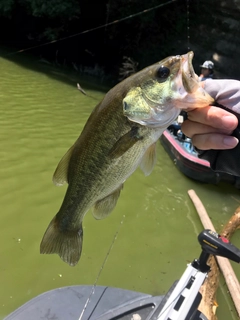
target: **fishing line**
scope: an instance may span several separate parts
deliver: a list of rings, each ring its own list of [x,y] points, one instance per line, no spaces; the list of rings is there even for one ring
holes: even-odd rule
[[[121,228],[123,224],[124,218],[125,220],[125,215],[123,215],[122,219],[116,232],[109,248],[102,264],[99,271],[93,286],[92,285],[92,289],[88,298],[80,315],[79,320],[81,320],[86,309],[90,301],[90,300],[94,293],[96,288],[97,283],[105,265],[107,261],[111,251],[112,251],[113,246],[115,243]]]
[[[190,50],[190,20],[189,5],[189,1],[191,0],[186,0],[187,14],[187,48],[189,52]]]
[[[68,39],[75,37],[91,32],[104,28],[105,28],[108,26],[119,23],[143,14],[159,8],[167,5],[177,1],[178,0],[171,0],[167,2],[148,9],[146,9],[140,12],[133,14],[121,19],[115,20],[113,21],[100,26],[89,29],[75,34],[65,37],[55,40],[50,41],[43,44],[38,45],[23,49],[10,53],[5,56],[7,56],[15,54],[24,52],[33,49],[45,46],[51,44],[55,43]]]

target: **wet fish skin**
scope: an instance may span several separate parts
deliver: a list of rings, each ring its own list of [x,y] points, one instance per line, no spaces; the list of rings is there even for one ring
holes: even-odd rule
[[[77,265],[81,255],[83,236],[82,222],[84,216],[92,206],[95,219],[103,219],[112,211],[115,206],[126,179],[140,166],[146,175],[150,174],[156,161],[155,147],[157,141],[162,133],[175,119],[179,113],[181,108],[185,109],[206,106],[212,102],[212,98],[201,89],[195,78],[191,63],[192,53],[186,55],[169,57],[155,64],[124,80],[108,92],[102,101],[95,108],[91,114],[80,136],[60,162],[53,176],[53,180],[56,185],[61,185],[67,182],[68,186],[63,202],[58,212],[49,225],[43,237],[40,247],[40,253],[56,253],[71,266]]]

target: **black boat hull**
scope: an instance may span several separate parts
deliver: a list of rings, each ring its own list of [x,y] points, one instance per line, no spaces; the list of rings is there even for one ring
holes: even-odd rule
[[[185,145],[190,142],[180,141],[177,136],[176,136],[168,130],[165,130],[160,138],[160,140],[165,150],[173,161],[176,166],[183,174],[192,179],[205,183],[217,184],[221,181],[228,183],[233,184],[238,188],[240,188],[240,183],[239,178],[233,175],[222,172],[216,172],[210,168],[210,164],[207,160],[201,159],[190,148],[186,148]]]

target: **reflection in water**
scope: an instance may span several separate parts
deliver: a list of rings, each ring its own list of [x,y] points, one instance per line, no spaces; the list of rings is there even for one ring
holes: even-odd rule
[[[39,245],[45,230],[51,218],[57,212],[67,187],[57,188],[51,182],[52,175],[61,157],[77,138],[88,116],[95,105],[95,100],[81,94],[75,87],[80,78],[49,67],[39,69],[39,64],[25,66],[0,58],[1,71],[0,76],[1,83],[0,90],[1,103],[0,128],[1,143],[0,154],[1,161],[0,174],[1,181],[0,192],[1,209],[0,222],[0,271],[1,282],[0,291],[0,319],[17,307],[38,294],[57,287],[79,284],[92,284],[95,280],[119,225],[125,215],[123,225],[99,280],[99,285],[106,285],[155,294],[165,293],[176,279],[181,276],[188,262],[199,256],[200,249],[195,236],[203,229],[187,193],[190,188],[195,190],[205,206],[218,232],[239,205],[240,200],[239,191],[228,185],[215,186],[200,184],[185,177],[178,171],[161,146],[158,146],[158,162],[152,174],[146,178],[139,169],[126,182],[116,208],[107,220],[95,221],[90,211],[84,220],[84,232],[85,236],[81,261],[76,267],[72,268],[67,265],[56,255],[39,255]],[[225,286],[221,285],[225,294],[219,289],[219,320],[235,318]],[[104,93],[84,87],[90,94],[100,100]],[[240,246],[240,236],[236,233],[233,238],[234,244]],[[234,267],[240,278],[240,271],[235,265]]]

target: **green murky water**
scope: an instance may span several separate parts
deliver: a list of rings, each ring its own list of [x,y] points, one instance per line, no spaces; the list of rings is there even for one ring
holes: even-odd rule
[[[145,177],[139,169],[127,181],[116,208],[109,218],[101,221],[94,220],[90,213],[84,218],[84,244],[82,257],[79,264],[73,268],[69,267],[56,255],[39,255],[39,245],[45,229],[61,204],[66,188],[56,188],[51,181],[52,175],[59,160],[78,136],[96,101],[81,94],[76,88],[76,83],[81,82],[80,78],[52,67],[30,62],[25,58],[19,58],[18,63],[0,57],[0,135],[1,139],[0,158],[0,202],[1,206],[0,225],[0,319],[28,300],[45,291],[62,286],[94,283],[107,252],[119,227],[119,233],[97,284],[117,287],[155,294],[164,294],[174,281],[180,277],[187,263],[198,257],[200,250],[196,236],[203,229],[198,216],[187,193],[188,189],[194,189],[202,201],[218,231],[226,223],[240,203],[240,192],[229,185],[216,186],[200,184],[185,177],[177,170],[159,143],[158,148],[158,162],[151,176]],[[218,319],[237,319],[223,278],[218,293]],[[104,91],[91,90],[88,85],[83,86],[88,92],[99,100],[103,97]],[[240,234],[236,233],[231,241],[240,247]],[[235,263],[234,268],[240,278],[240,269]]]

